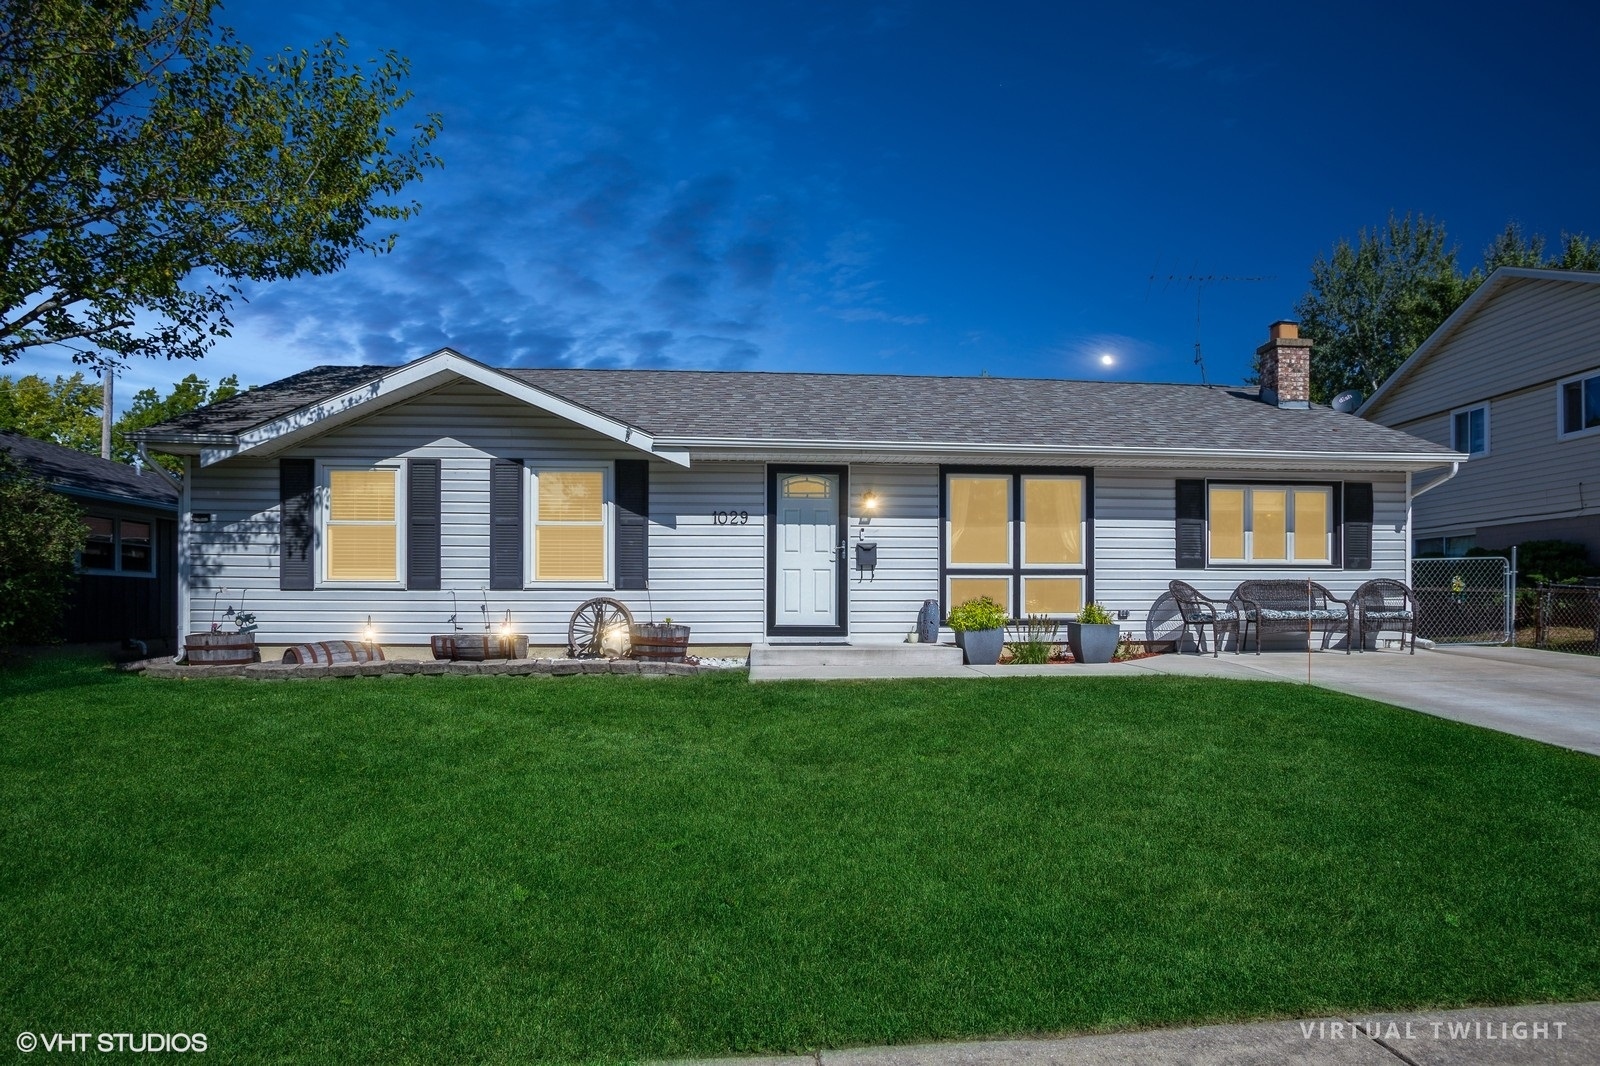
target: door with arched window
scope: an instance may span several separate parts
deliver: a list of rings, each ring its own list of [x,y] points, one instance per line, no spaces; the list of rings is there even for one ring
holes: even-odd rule
[[[841,545],[848,474],[844,467],[796,469],[773,468],[769,471],[768,588],[768,625],[770,635],[844,635],[846,631],[844,570]]]

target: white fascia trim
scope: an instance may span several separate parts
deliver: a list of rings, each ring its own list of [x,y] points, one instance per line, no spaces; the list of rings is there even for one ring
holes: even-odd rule
[[[205,466],[252,451],[267,456],[303,440],[386,406],[425,393],[453,379],[468,380],[681,467],[690,465],[687,449],[658,449],[653,437],[639,429],[529,385],[498,370],[445,349],[415,361],[370,381],[237,434],[231,444],[201,449],[201,464]]]
[[[1487,301],[1514,280],[1540,280],[1561,282],[1600,283],[1600,273],[1592,272],[1520,267],[1502,267],[1495,270],[1379,387],[1355,412],[1358,416],[1370,418],[1370,412],[1413,371],[1417,364],[1426,359],[1438,348]]]
[[[662,440],[659,445],[701,452],[716,449],[767,451],[846,451],[909,455],[945,455],[1052,456],[1113,461],[1137,458],[1157,463],[1176,461],[1192,462],[1202,460],[1214,465],[1247,461],[1360,464],[1422,470],[1467,459],[1466,455],[1448,450],[1435,453],[1309,453],[1284,449],[1168,448],[1130,446],[1121,448],[1024,445],[1018,444],[976,444],[965,442],[831,441],[774,439],[699,438]]]

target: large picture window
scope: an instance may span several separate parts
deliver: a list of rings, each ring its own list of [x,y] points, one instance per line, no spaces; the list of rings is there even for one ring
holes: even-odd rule
[[[1068,472],[980,471],[948,471],[945,476],[945,520],[946,609],[983,595],[992,598],[1011,616],[1042,615],[1057,617],[1075,616],[1084,603],[1087,583],[1087,476]]]
[[[324,581],[391,584],[400,581],[400,532],[402,525],[399,466],[387,465],[326,465],[322,471],[324,560]]]
[[[533,552],[533,580],[537,582],[600,583],[608,581],[608,527],[609,470],[605,468],[539,468],[532,471]]]
[[[1333,544],[1333,491],[1330,486],[1278,485],[1232,485],[1219,483],[1208,486],[1208,561],[1212,564],[1293,564],[1332,565]]]

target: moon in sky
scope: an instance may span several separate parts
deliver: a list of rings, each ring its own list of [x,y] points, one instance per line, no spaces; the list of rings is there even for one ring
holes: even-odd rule
[[[1115,363],[1115,357],[1109,353],[1104,353],[1098,358],[1101,365],[1109,367]]]

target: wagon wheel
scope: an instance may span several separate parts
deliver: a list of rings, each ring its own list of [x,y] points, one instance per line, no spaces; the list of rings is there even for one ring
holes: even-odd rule
[[[593,658],[603,655],[607,643],[617,648],[619,652],[625,654],[629,645],[629,632],[633,621],[630,611],[623,603],[611,598],[599,597],[584,602],[573,612],[569,624],[568,655],[574,658]]]

